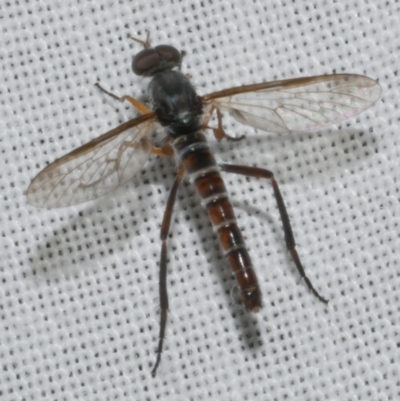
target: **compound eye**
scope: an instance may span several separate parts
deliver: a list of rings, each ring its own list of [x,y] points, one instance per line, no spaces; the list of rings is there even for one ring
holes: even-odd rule
[[[148,48],[139,52],[134,58],[132,64],[132,68],[133,72],[137,75],[146,75],[157,66],[160,64],[160,51],[153,48]],[[170,46],[165,46],[168,47]]]
[[[159,45],[154,48],[165,60],[174,64],[175,65],[180,65],[182,58],[181,54],[177,49],[172,46],[168,45]]]

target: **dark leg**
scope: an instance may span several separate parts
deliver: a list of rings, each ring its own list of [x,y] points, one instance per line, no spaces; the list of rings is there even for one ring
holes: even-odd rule
[[[272,186],[283,225],[286,244],[289,251],[301,276],[304,280],[307,286],[318,299],[325,303],[329,301],[322,297],[313,286],[310,280],[306,275],[295,247],[295,243],[292,230],[286,208],[277,183],[272,172],[268,170],[254,167],[236,165],[220,164],[222,170],[228,172],[248,176],[259,178],[265,178],[269,180]]]
[[[161,235],[160,235],[162,243],[161,251],[159,285],[160,301],[160,327],[159,338],[156,361],[151,373],[153,377],[155,377],[157,369],[160,363],[165,333],[169,303],[168,304],[167,283],[166,277],[167,275],[167,248],[166,243],[169,232],[173,209],[178,188],[183,176],[184,170],[180,169],[171,188],[166,207],[161,227]]]
[[[136,42],[141,44],[144,48],[149,48],[151,47],[150,42],[150,31],[147,30],[146,41],[144,41],[140,39],[133,37],[130,35],[128,35],[128,37]]]

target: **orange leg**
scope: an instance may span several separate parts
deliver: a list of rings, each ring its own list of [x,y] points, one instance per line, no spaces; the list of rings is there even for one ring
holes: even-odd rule
[[[167,142],[161,147],[153,147],[152,152],[152,154],[159,156],[166,157],[170,157],[174,156],[174,152],[173,149],[169,143]]]
[[[142,114],[145,114],[153,112],[147,107],[139,101],[132,97],[128,95],[121,97],[119,97],[106,90],[98,83],[94,84],[102,91],[113,98],[121,102],[128,101],[134,107]]]
[[[217,140],[220,141],[224,138],[231,141],[239,141],[245,138],[245,136],[243,135],[239,137],[236,138],[231,136],[227,134],[226,133],[223,127],[222,120],[222,115],[221,111],[217,108],[213,107],[210,114],[212,115],[213,112],[216,111],[217,121],[217,128],[213,128],[209,127],[213,130],[214,135]]]

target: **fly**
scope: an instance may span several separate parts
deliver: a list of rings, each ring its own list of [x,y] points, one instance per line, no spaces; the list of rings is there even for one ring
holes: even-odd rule
[[[167,320],[168,300],[166,279],[167,269],[167,240],[178,187],[185,175],[192,181],[207,211],[225,257],[240,288],[240,297],[248,312],[258,312],[262,305],[262,298],[257,279],[222,178],[220,173],[224,172],[265,179],[271,184],[283,226],[286,245],[301,277],[311,292],[322,302],[328,303],[315,288],[306,274],[296,250],[294,238],[287,211],[278,185],[272,172],[263,168],[229,164],[217,164],[204,133],[208,129],[212,130],[217,140],[241,140],[229,136],[224,130],[222,124],[222,111],[228,112],[239,122],[261,130],[279,134],[319,129],[356,115],[374,104],[380,96],[381,88],[376,81],[365,76],[346,74],[339,74],[299,78],[234,87],[203,96],[199,96],[187,77],[180,72],[182,53],[170,45],[149,46],[148,37],[145,43],[137,39],[145,48],[133,58],[132,69],[135,74],[151,78],[148,88],[151,109],[131,96],[118,97],[97,86],[109,95],[121,101],[129,101],[142,115],[124,123],[57,160],[41,171],[32,181],[27,191],[28,202],[36,207],[51,208],[71,206],[97,198],[128,182],[142,167],[152,154],[176,158],[177,172],[168,199],[161,226],[160,285],[160,328],[156,361],[152,370],[154,377],[160,363]],[[149,136],[161,126],[166,136],[161,147],[154,146]],[[218,125],[212,129],[208,125],[214,114]]]

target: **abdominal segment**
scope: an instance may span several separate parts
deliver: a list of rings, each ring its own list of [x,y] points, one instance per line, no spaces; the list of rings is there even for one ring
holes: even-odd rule
[[[194,182],[198,193],[203,198],[203,203],[207,210],[215,231],[218,235],[221,247],[241,289],[241,298],[247,309],[252,312],[257,312],[261,306],[261,295],[255,273],[252,267],[252,263],[244,242],[241,232],[237,224],[233,209],[226,192],[222,178],[218,171],[210,171],[208,174],[205,170],[204,174],[197,178]]]
[[[241,291],[241,298],[247,309],[252,312],[257,312],[261,306],[261,295],[254,270],[240,230],[237,224],[235,215],[217,164],[203,134],[199,132],[178,138],[173,144],[179,164],[183,166],[187,174],[194,184],[203,204],[207,210],[214,229],[218,236],[224,254],[235,276]]]

